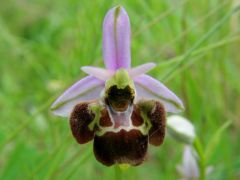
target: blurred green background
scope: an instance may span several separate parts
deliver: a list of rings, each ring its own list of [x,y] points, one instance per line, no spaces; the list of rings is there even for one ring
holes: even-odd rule
[[[0,0],[0,123],[0,179],[100,179],[115,179],[115,167],[105,167],[96,161],[92,152],[92,143],[80,145],[72,138],[68,120],[60,117],[55,117],[50,113],[49,108],[54,99],[59,95],[70,85],[86,75],[80,71],[80,67],[86,65],[103,66],[101,47],[102,43],[102,22],[107,10],[116,5],[122,4],[130,15],[132,30],[132,66],[151,61],[155,62],[159,65],[150,74],[163,82],[179,96],[184,102],[187,110],[182,114],[193,122],[204,149],[208,146],[209,141],[220,127],[228,120],[232,121],[231,125],[223,132],[212,156],[207,160],[207,164],[212,165],[214,169],[209,179],[240,179],[240,85],[239,81],[240,73],[240,23],[239,12],[232,11],[240,2],[236,0],[202,0],[198,1],[158,0],[132,0],[120,1],[98,0],[91,1],[87,0]],[[181,162],[183,145],[166,136],[164,144],[160,147],[150,147],[148,158],[141,166],[129,169],[123,172],[124,179],[180,179],[175,166]]]

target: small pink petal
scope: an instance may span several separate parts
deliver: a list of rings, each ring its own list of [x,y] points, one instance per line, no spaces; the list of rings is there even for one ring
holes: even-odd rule
[[[137,97],[137,101],[143,99],[150,99],[159,100],[164,106],[167,112],[178,112],[185,108],[184,107],[182,101],[171,91],[165,86],[157,80],[147,75],[141,75],[135,78],[134,79]]]
[[[88,74],[93,76],[101,80],[105,81],[111,77],[114,73],[114,71],[109,70],[101,68],[90,66],[83,66],[85,67],[81,67],[81,70]]]
[[[124,8],[120,6],[117,6],[108,11],[107,15],[105,17],[103,24],[103,56],[105,65],[107,69],[114,70],[121,68],[129,68],[130,66],[131,61],[130,46],[130,23],[128,15]]]
[[[155,67],[157,65],[154,63],[145,63],[147,64],[143,64],[139,66],[129,69],[129,74],[131,78],[134,78],[138,76],[146,73]]]
[[[198,179],[199,177],[199,169],[196,158],[198,158],[194,156],[194,152],[195,153],[191,147],[187,145],[184,147],[183,158],[182,164],[177,166],[177,169],[182,176],[187,179]]]
[[[68,89],[52,104],[51,109],[54,114],[59,116],[68,117],[72,111],[75,105],[81,102],[93,100],[96,100],[100,98],[100,94],[101,92],[104,88],[104,81],[102,81],[92,76],[87,76],[77,82]]]

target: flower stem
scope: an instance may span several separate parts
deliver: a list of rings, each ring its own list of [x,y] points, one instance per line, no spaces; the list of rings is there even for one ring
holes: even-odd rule
[[[115,179],[118,180],[122,180],[123,179],[122,176],[122,169],[118,166],[120,165],[116,165],[114,166],[115,174]]]
[[[206,178],[206,166],[205,157],[201,142],[200,142],[199,138],[196,137],[195,141],[194,142],[193,146],[196,151],[198,155],[198,159],[199,158],[197,162],[198,162],[199,169],[200,173],[200,180],[205,180]]]

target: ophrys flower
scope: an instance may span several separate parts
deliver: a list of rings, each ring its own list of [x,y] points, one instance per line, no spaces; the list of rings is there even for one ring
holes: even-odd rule
[[[111,9],[107,14],[103,23],[103,57],[106,69],[88,66],[80,68],[90,75],[80,80],[62,94],[53,104],[51,108],[54,114],[57,115],[70,117],[70,123],[73,135],[80,144],[94,139],[94,152],[97,159],[104,164],[109,166],[116,163],[121,164],[125,164],[138,165],[144,160],[149,143],[157,146],[163,143],[165,132],[165,112],[177,112],[183,108],[183,104],[177,96],[161,83],[155,79],[145,74],[147,72],[156,66],[154,63],[149,63],[133,68],[130,67],[131,62],[130,45],[130,24],[128,15],[123,7],[119,6]]]

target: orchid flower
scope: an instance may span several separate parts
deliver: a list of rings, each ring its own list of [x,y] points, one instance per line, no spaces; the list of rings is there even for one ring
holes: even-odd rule
[[[162,144],[165,133],[166,112],[180,112],[183,108],[183,104],[179,98],[159,81],[145,74],[155,66],[154,62],[141,65],[137,67],[131,68],[130,39],[130,23],[128,15],[123,7],[118,6],[111,9],[105,17],[103,24],[103,58],[106,69],[97,67],[87,66],[81,68],[88,76],[80,80],[68,89],[52,104],[51,109],[55,115],[69,117],[72,134],[80,144],[86,143],[94,139],[94,152],[96,159],[105,165],[110,166],[114,164],[124,164],[137,165],[142,163],[145,157],[149,143],[158,146]]]

